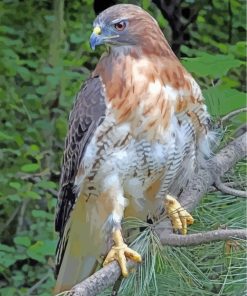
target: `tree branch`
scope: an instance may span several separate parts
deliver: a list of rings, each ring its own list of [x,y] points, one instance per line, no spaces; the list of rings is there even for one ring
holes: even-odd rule
[[[227,121],[233,117],[241,113],[246,112],[247,112],[247,107],[243,107],[245,108],[238,109],[231,112],[221,118],[221,122],[223,123]]]
[[[220,177],[231,168],[240,160],[246,156],[246,152],[247,132],[230,143],[211,159],[208,166],[204,168],[199,168],[195,176],[189,183],[187,188],[181,195],[179,199],[181,203],[187,210],[191,211],[196,207],[200,200],[210,187],[214,184],[216,177]],[[240,229],[235,229],[217,230],[194,234],[190,234],[185,236],[173,234],[167,218],[165,221],[161,222],[154,226],[154,229],[160,238],[162,245],[179,246],[183,246],[196,245],[204,243],[209,243],[213,241],[226,240],[233,238],[247,239],[247,235],[246,230]],[[119,266],[117,262],[113,262],[101,269],[85,280],[73,287],[73,289],[66,295],[81,296],[92,296],[97,295],[108,287],[113,285],[119,277],[121,273]],[[137,265],[129,260],[127,264],[128,270]]]
[[[207,192],[210,186],[214,184],[216,179],[222,176],[230,169],[240,160],[246,156],[247,131],[244,134],[231,142],[209,161],[209,164],[204,168],[199,168],[199,169],[186,188],[179,198],[182,206],[189,212],[193,210],[197,205],[201,199]]]
[[[241,197],[246,198],[247,198],[247,192],[245,191],[239,190],[232,188],[221,182],[220,178],[218,178],[215,183],[216,188],[222,192],[227,194]]]
[[[216,241],[228,240],[228,239],[232,238],[247,239],[247,231],[244,229],[218,229],[220,230],[216,230],[199,233],[191,234],[183,236],[181,235],[176,234],[172,234],[166,235],[164,230],[159,237],[162,244],[163,245],[174,246],[183,247],[181,246],[186,246],[199,245],[205,243],[210,243]]]

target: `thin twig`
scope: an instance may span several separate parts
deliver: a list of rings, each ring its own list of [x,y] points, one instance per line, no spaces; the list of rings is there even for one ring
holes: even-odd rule
[[[247,239],[247,230],[243,229],[218,229],[220,230],[216,230],[198,233],[185,235],[171,234],[167,234],[163,232],[159,235],[162,245],[175,246],[186,246],[199,245],[204,243],[208,243],[216,241],[228,240],[228,239],[232,238]]]
[[[240,136],[246,132],[247,130],[247,124],[246,122],[242,124],[234,131],[234,135],[233,133],[234,138],[236,138]]]
[[[221,122],[223,123],[230,120],[231,118],[241,113],[246,112],[247,112],[247,107],[239,109],[238,109],[231,112],[221,118]]]
[[[8,227],[15,218],[18,213],[20,209],[20,206],[18,206],[9,218],[5,224],[0,231],[1,234],[5,229],[9,228]]]
[[[230,187],[221,182],[220,178],[218,178],[215,183],[216,188],[222,192],[230,195],[237,196],[245,198],[247,198],[247,191],[238,190]]]
[[[45,281],[50,277],[50,276],[49,272],[48,274],[46,274],[36,283],[28,290],[27,296],[32,295],[33,292]]]
[[[28,174],[20,173],[19,175],[20,179],[25,180],[37,181],[36,180],[36,178],[39,177],[49,176],[51,173],[52,172],[48,169],[46,169],[42,171],[37,173]]]
[[[232,40],[232,36],[233,20],[233,14],[232,9],[231,0],[228,0],[228,10],[229,16],[228,31],[228,43],[231,44]]]
[[[18,222],[16,230],[16,234],[21,232],[24,220],[25,213],[29,200],[30,199],[25,199],[22,204],[20,210],[19,216],[18,218]]]
[[[46,191],[50,193],[52,196],[57,197],[58,195],[58,191],[56,191],[56,190],[51,188],[47,188]]]

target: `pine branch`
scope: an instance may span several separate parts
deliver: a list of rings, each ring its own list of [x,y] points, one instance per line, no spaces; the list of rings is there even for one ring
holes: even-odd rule
[[[171,233],[167,234],[164,230],[159,237],[162,244],[163,245],[176,246],[183,247],[181,246],[186,246],[199,245],[205,243],[210,243],[215,241],[219,241],[228,240],[232,238],[247,239],[247,231],[244,229],[221,229],[217,230],[209,231],[204,232],[186,235],[184,236],[176,234]]]
[[[205,168],[199,168],[195,177],[191,180],[186,189],[180,196],[180,202],[187,210],[192,211],[197,205],[203,196],[214,183],[217,178],[222,176],[240,160],[246,156],[246,152],[247,132],[242,135],[230,143],[211,159],[208,166]],[[213,241],[226,240],[233,238],[247,239],[247,235],[246,230],[240,229],[235,229],[217,230],[193,234],[185,236],[173,234],[168,219],[153,227],[160,238],[162,245],[179,246],[183,246],[196,245],[204,243],[209,243]],[[73,287],[73,289],[66,295],[81,296],[92,296],[97,295],[110,286],[112,286],[119,277],[121,273],[119,266],[117,262],[113,262],[101,269],[85,280]],[[134,267],[135,263],[129,260],[127,266],[129,270]]]
[[[224,123],[228,121],[233,117],[241,113],[246,112],[247,112],[247,108],[245,106],[244,108],[238,109],[233,111],[229,113],[223,117],[221,118],[221,122]]]

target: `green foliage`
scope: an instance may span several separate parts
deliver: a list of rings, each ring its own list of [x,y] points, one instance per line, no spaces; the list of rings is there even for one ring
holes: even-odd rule
[[[230,55],[211,55],[203,52],[199,52],[197,57],[193,58],[185,58],[183,64],[189,71],[198,75],[198,76],[205,77],[219,78],[227,74],[229,70],[233,68],[237,68],[244,63]]]
[[[1,129],[0,134],[1,148],[0,157],[1,169],[0,182],[1,210],[0,227],[2,242],[0,250],[1,261],[0,270],[2,276],[0,289],[3,295],[27,295],[31,287],[42,278],[47,277],[45,279],[31,295],[50,295],[54,282],[52,268],[56,242],[56,237],[54,233],[54,212],[64,138],[66,134],[68,115],[75,95],[81,83],[88,75],[96,61],[92,62],[92,55],[89,51],[88,39],[94,15],[92,8],[92,1],[68,3],[64,9],[54,12],[52,3],[32,1],[1,1],[0,6],[1,23],[0,28],[0,61]],[[54,5],[61,5],[61,1],[54,1]]]
[[[223,85],[215,85],[217,86],[208,87],[203,93],[205,97],[208,101],[209,110],[212,115],[224,115],[232,111],[232,110],[241,108],[245,106],[246,102],[246,97],[245,93],[238,91],[237,89],[229,88]],[[215,105],[209,105],[211,101]]]
[[[53,271],[55,247],[57,238],[54,232],[54,213],[64,139],[67,129],[68,114],[77,91],[97,62],[100,52],[92,53],[88,43],[94,17],[93,0],[73,1],[34,1],[2,0],[0,4],[0,115],[1,119],[0,144],[0,165],[1,169],[0,182],[0,231],[1,235],[0,254],[0,295],[50,295],[54,284]],[[245,20],[243,4],[235,0],[230,0],[232,12],[231,27],[229,23],[227,1],[217,0],[203,6],[196,22],[191,29],[191,38],[188,43],[182,47],[183,63],[196,77],[202,86],[212,114],[219,116],[244,105],[245,75],[244,71],[245,51]],[[237,269],[241,262],[235,263],[238,252],[225,256],[221,250],[223,243],[186,250],[167,248],[163,251],[159,250],[160,257],[148,261],[147,265],[156,275],[143,271],[143,280],[152,279],[149,294],[154,294],[157,289],[166,295],[174,295],[174,286],[180,295],[203,295],[203,288],[207,289],[209,295],[216,295],[216,290],[223,295],[239,295],[242,269]],[[212,228],[221,223],[242,226],[244,203],[237,199],[227,200],[218,195],[207,198],[196,214],[198,223],[193,226],[192,231]],[[170,30],[160,11],[148,1],[136,1],[152,13],[165,33],[169,34]],[[147,254],[154,251],[156,238],[151,236]],[[187,0],[184,5],[195,1]],[[131,292],[131,285],[125,295]],[[211,215],[206,211],[209,206]],[[189,273],[194,274],[191,279]],[[240,119],[239,124],[244,120]],[[219,254],[219,258],[214,257]]]

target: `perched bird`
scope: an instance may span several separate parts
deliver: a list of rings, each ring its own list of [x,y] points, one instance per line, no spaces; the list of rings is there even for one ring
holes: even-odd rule
[[[107,51],[103,54],[91,76],[84,84],[78,94],[69,118],[69,128],[66,140],[62,169],[56,215],[56,229],[59,233],[59,240],[56,253],[57,277],[55,293],[68,290],[74,285],[94,272],[99,257],[107,255],[104,264],[117,260],[125,277],[129,274],[126,265],[126,257],[141,263],[141,256],[125,244],[121,229],[122,217],[132,216],[145,220],[149,217],[158,217],[164,208],[171,219],[174,228],[186,235],[188,225],[193,223],[193,217],[183,209],[176,198],[193,174],[197,165],[210,154],[210,137],[209,126],[210,120],[200,88],[194,79],[183,67],[173,52],[154,18],[138,6],[126,4],[119,4],[111,7],[101,13],[94,22],[94,29],[89,41],[93,50],[98,45],[106,45]]]

